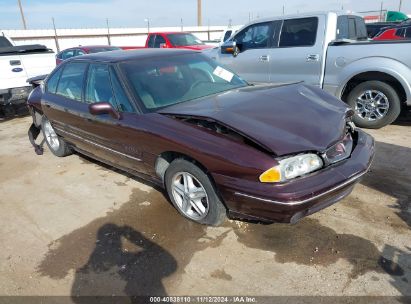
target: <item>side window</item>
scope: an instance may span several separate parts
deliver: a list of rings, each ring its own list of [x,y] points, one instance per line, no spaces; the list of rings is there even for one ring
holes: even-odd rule
[[[78,48],[75,52],[75,56],[79,56],[87,54],[83,51],[84,50],[79,49]]]
[[[72,62],[65,65],[64,69],[62,72],[58,85],[57,89],[56,94],[75,100],[80,101],[82,100],[82,90],[84,78],[88,64],[80,62]]]
[[[356,37],[356,23],[354,18],[349,18],[348,21],[348,27],[349,37],[347,38],[351,39],[355,39]]]
[[[135,111],[128,98],[124,90],[116,73],[112,67],[110,71],[113,88],[114,95],[118,105],[121,112],[126,112],[131,113],[135,112]]]
[[[340,15],[342,16],[338,16],[337,23],[337,34],[336,36],[337,40],[343,39],[347,39],[349,38],[348,29],[348,17],[345,15]]]
[[[311,46],[315,45],[318,26],[318,18],[314,17],[309,17],[311,18],[293,19],[285,20],[283,23],[283,27],[281,33],[279,47],[296,47]]]
[[[232,34],[232,30],[227,30],[223,38],[223,42],[227,41],[231,36]]]
[[[363,18],[357,16],[355,17],[356,27],[356,32],[355,39],[362,40],[364,40],[368,38],[367,29],[364,21]]]
[[[160,48],[161,46],[161,44],[165,44],[166,42],[163,36],[159,35],[156,35],[154,46],[154,48]]]
[[[108,65],[104,64],[91,64],[89,68],[86,87],[85,100],[87,103],[104,102],[109,102],[113,107],[117,108],[115,102],[111,84],[109,70]]]
[[[155,36],[157,35],[150,35],[148,42],[148,48],[153,48],[154,46]]]
[[[56,92],[58,83],[63,69],[61,68],[59,68],[47,81],[46,88],[47,92],[55,94]]]
[[[264,23],[260,23],[251,25],[240,32],[235,36],[234,41],[236,41],[237,45],[242,52],[248,49],[252,49],[265,48],[269,47],[270,39],[271,26],[271,22]]]
[[[64,51],[62,54],[62,59],[64,60],[68,59],[72,57],[74,57],[74,50],[67,50],[68,51]]]
[[[401,28],[397,30],[396,31],[395,35],[400,37],[404,37],[406,33],[405,32],[405,28]]]
[[[407,38],[411,38],[411,27],[407,27],[409,28],[406,28],[405,37]]]

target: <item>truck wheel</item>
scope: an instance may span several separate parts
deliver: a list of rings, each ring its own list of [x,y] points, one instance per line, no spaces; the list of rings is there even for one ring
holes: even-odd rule
[[[46,140],[47,145],[52,153],[56,156],[61,157],[67,156],[73,153],[71,149],[68,145],[61,137],[57,135],[50,122],[45,116],[43,116],[41,124],[41,128],[43,133],[43,135]]]
[[[353,118],[354,123],[360,127],[374,129],[380,128],[390,124],[398,117],[401,111],[401,102],[397,92],[392,86],[384,82],[378,81],[367,81],[356,86],[349,94],[346,102],[354,109],[356,113]]]
[[[174,206],[184,217],[201,224],[217,226],[223,223],[226,218],[226,211],[225,207],[219,198],[209,177],[198,167],[191,162],[181,159],[176,159],[169,166],[165,174],[165,183],[168,194]]]

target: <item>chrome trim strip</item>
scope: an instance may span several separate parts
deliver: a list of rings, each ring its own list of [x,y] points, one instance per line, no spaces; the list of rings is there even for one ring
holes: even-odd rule
[[[369,166],[366,170],[352,177],[343,183],[325,192],[304,200],[296,201],[285,202],[277,201],[272,200],[254,196],[238,192],[233,193],[236,195],[249,198],[270,203],[282,205],[292,206],[301,205],[317,199],[328,194],[332,192],[340,189],[352,183],[363,176],[364,175],[368,172]]]
[[[90,144],[106,150],[113,153],[123,156],[136,161],[142,162],[142,160],[138,158],[131,156],[104,146],[96,143],[72,133],[61,129],[59,128],[54,128],[59,132],[61,132],[67,134],[67,135],[75,137],[81,140]]]

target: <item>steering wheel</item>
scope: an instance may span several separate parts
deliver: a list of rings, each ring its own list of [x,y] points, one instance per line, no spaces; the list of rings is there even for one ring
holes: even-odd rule
[[[215,80],[211,73],[208,71],[202,70],[198,68],[193,68],[192,71],[194,78],[198,81],[202,80],[203,81],[215,82]]]
[[[195,88],[196,87],[204,83],[210,83],[210,81],[208,81],[198,80],[194,82],[190,87],[188,92],[189,92]]]

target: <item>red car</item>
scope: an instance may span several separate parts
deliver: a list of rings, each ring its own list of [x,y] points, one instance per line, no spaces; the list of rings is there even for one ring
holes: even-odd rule
[[[374,40],[401,40],[410,39],[411,37],[411,26],[402,26],[400,27],[396,27],[392,28],[384,29],[377,34],[373,39]]]
[[[130,46],[122,47],[123,50],[130,50],[148,48],[170,48],[185,49],[196,50],[200,51],[206,49],[213,48],[213,46],[207,45],[198,38],[191,33],[183,32],[157,32],[153,33],[149,33],[144,47],[132,47]]]
[[[103,52],[119,50],[121,50],[121,48],[113,46],[103,45],[95,45],[93,46],[83,46],[75,47],[64,50],[60,52],[56,55],[56,65],[58,65],[65,60],[74,57],[87,54]]]

